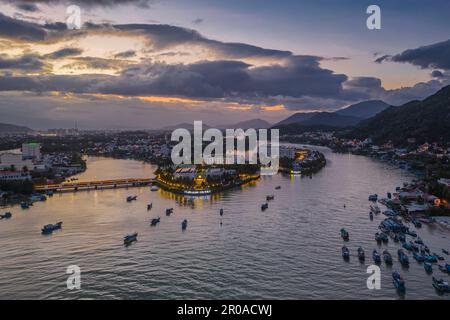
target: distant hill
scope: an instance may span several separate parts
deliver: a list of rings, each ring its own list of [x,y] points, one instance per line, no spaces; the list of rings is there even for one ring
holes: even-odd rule
[[[343,109],[338,110],[334,112],[308,112],[304,113],[300,112],[292,115],[276,124],[278,126],[295,123],[302,123],[306,125],[319,125],[339,127],[353,126],[365,119],[370,118],[389,107],[389,105],[379,100],[370,100],[354,104]]]
[[[441,142],[448,143],[450,140],[450,86],[446,86],[433,95],[421,101],[412,101],[401,106],[397,107],[391,107],[379,113],[375,116],[362,122],[355,128],[344,136],[363,139],[369,137],[373,139],[375,143],[382,143],[391,141],[396,145],[406,145],[408,138],[415,138],[417,143],[430,142]]]
[[[321,112],[308,119],[301,122],[302,124],[311,126],[312,125],[319,125],[337,127],[342,127],[353,126],[359,123],[362,119],[356,117],[326,112]]]
[[[224,126],[219,126],[219,128],[224,129],[228,129],[226,128],[233,129],[237,129],[239,128],[245,130],[250,128],[261,129],[269,128],[271,125],[270,123],[264,120],[260,119],[250,119],[252,120],[242,121],[237,123]]]
[[[33,130],[27,127],[10,124],[0,123],[0,133],[19,133],[32,132]]]
[[[282,125],[275,125],[271,128],[278,129],[279,129],[280,133],[280,135],[296,135],[301,134],[305,132],[312,131],[334,131],[340,129],[338,128],[333,126],[319,125],[307,125],[303,123],[299,122],[295,123],[291,123]]]
[[[358,103],[352,105],[343,109],[334,112],[337,114],[354,117],[362,119],[367,119],[372,117],[390,106],[384,102],[380,100],[368,100],[370,101],[365,101]]]
[[[305,113],[300,112],[298,113],[296,113],[281,121],[276,124],[275,126],[279,126],[293,123],[297,123],[302,122],[308,120],[314,116],[322,112],[303,112]]]

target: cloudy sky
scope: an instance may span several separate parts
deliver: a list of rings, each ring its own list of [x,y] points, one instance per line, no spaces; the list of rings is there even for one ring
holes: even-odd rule
[[[26,125],[33,128],[72,127],[76,121],[79,127],[87,129],[104,128],[110,129],[157,128],[200,119],[211,125],[222,125],[255,118],[276,122],[295,112],[319,110],[332,111],[362,100],[381,99],[395,106],[428,96],[450,82],[450,0],[373,1],[291,0],[272,1],[248,0],[95,0],[52,0],[22,1],[0,0],[0,122]],[[366,28],[367,6],[376,3],[381,7],[382,30],[370,30]],[[81,10],[81,30],[69,30],[66,24],[68,4],[78,4]]]

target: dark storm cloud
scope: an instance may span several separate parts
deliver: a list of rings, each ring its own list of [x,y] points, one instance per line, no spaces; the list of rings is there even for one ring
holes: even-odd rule
[[[27,72],[32,71],[42,71],[48,66],[42,61],[40,56],[32,54],[27,54],[22,56],[10,58],[5,56],[0,56],[0,69],[18,70]]]
[[[35,12],[39,11],[39,9],[37,5],[33,3],[23,2],[19,2],[15,4],[16,8],[22,11],[31,12]]]
[[[136,56],[136,51],[132,50],[128,50],[126,51],[120,52],[114,55],[115,58],[125,58],[123,59],[130,58]]]
[[[51,53],[44,56],[45,58],[54,59],[59,59],[67,57],[80,55],[83,51],[82,49],[76,48],[72,48],[68,47],[70,48],[64,48]]]
[[[450,40],[441,42],[430,45],[424,46],[414,49],[409,49],[399,54],[391,56],[384,56],[374,60],[379,63],[386,61],[400,62],[405,63],[409,63],[424,69],[429,68],[438,68],[448,70],[450,70]]]
[[[45,39],[47,32],[40,26],[34,23],[24,21],[15,19],[4,15],[0,12],[0,37],[32,41],[41,41]]]

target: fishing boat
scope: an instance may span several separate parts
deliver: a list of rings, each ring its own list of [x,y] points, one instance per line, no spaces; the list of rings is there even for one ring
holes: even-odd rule
[[[263,211],[267,209],[268,207],[268,203],[265,203],[261,205],[261,210]]]
[[[344,241],[348,241],[349,239],[349,234],[343,227],[340,231],[341,236]]]
[[[399,262],[400,262],[402,266],[409,266],[409,260],[408,256],[404,253],[402,249],[399,249],[398,252]]]
[[[42,234],[50,234],[54,231],[62,228],[62,222],[59,222],[55,224],[50,224],[44,225],[42,229],[41,228]]]
[[[151,203],[147,205],[147,209],[148,211],[152,209],[152,203]]]
[[[422,239],[419,237],[417,237],[417,238],[414,242],[418,244],[423,245],[424,244]]]
[[[345,246],[343,246],[342,249],[342,257],[345,259],[343,260],[348,260],[350,257],[349,249]]]
[[[432,273],[433,269],[432,268],[432,264],[428,262],[424,262],[424,268],[427,273]]]
[[[277,190],[281,189],[281,186],[276,186],[275,189]]]
[[[422,223],[418,220],[416,219],[412,219],[412,221],[411,221],[416,228],[420,228],[422,227]]]
[[[413,237],[417,237],[417,233],[414,231],[407,229],[405,233]]]
[[[186,230],[188,222],[185,218],[182,222],[181,227],[182,225],[182,230]]]
[[[437,259],[441,261],[445,260],[446,259],[442,256],[441,256],[438,254],[434,252],[432,254],[437,257]]]
[[[373,218],[373,213],[371,212],[370,211],[369,216],[369,217],[372,222]]]
[[[393,217],[398,216],[398,213],[395,212],[391,210],[387,210],[383,212],[383,215],[390,217]]]
[[[386,250],[384,250],[383,253],[383,258],[384,262],[388,265],[392,265],[393,261],[391,254]]]
[[[371,194],[373,195],[369,195],[368,200],[371,201],[376,202],[378,198],[378,195],[376,194]]]
[[[153,226],[156,226],[160,221],[160,217],[156,217],[158,218],[153,218],[150,223],[152,227]]]
[[[30,205],[28,202],[21,202],[21,208],[24,209],[28,209]]]
[[[267,202],[268,201],[274,200],[274,195],[267,195],[266,198]]]
[[[358,253],[358,258],[361,262],[365,261],[365,253],[362,247],[359,247],[357,251]]]
[[[151,190],[152,191],[154,192],[159,190],[159,189],[156,185],[152,185]]]
[[[444,281],[443,279],[439,279],[439,280],[434,277],[432,278],[433,282],[433,287],[440,292],[445,293],[446,293],[450,292],[450,287],[448,283],[449,282]]]
[[[381,263],[381,258],[379,254],[376,249],[374,249],[372,255],[373,261],[377,264]]]
[[[219,214],[220,212],[220,216],[223,216],[223,211],[224,213],[223,208],[221,208]]]
[[[5,212],[4,214],[0,215],[0,219],[8,219],[12,217],[12,214],[9,212]]]
[[[379,207],[375,204],[374,205],[370,205],[370,212],[374,214],[379,214],[381,211]]]
[[[138,233],[134,233],[129,235],[124,236],[124,244],[127,245],[131,244],[132,242],[137,241],[137,239]]]
[[[447,250],[443,249],[442,248],[442,252],[447,255],[449,255],[449,252]]]
[[[403,279],[400,274],[396,271],[392,273],[393,283],[395,287],[398,291],[403,292],[405,291],[405,283]]]
[[[128,196],[126,199],[127,202],[129,202],[133,201],[137,199],[137,196]]]
[[[166,209],[166,213],[165,211],[166,215],[166,216],[170,216],[173,212],[173,208],[170,208]]]
[[[424,262],[425,260],[425,256],[422,255],[415,252],[413,254],[414,259],[418,262]]]
[[[399,233],[398,238],[400,242],[405,243],[406,239],[405,235],[404,234],[400,234]]]
[[[432,255],[426,255],[425,257],[425,261],[431,263],[436,263],[438,262],[438,258],[436,256]]]
[[[375,235],[375,240],[378,242],[384,242],[384,243],[388,242],[388,238],[389,239],[386,233],[383,232],[379,233],[377,232]]]

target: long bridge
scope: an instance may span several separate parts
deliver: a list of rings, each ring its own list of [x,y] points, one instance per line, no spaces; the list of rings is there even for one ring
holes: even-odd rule
[[[39,192],[45,192],[49,191],[58,192],[68,191],[91,190],[112,189],[117,188],[138,187],[152,185],[156,179],[153,178],[130,178],[126,179],[120,179],[108,180],[94,181],[66,182],[58,184],[36,185],[35,190]]]

